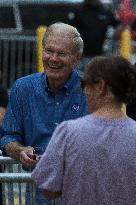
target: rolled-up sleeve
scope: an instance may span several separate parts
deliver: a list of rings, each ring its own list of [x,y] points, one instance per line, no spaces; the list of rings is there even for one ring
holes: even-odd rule
[[[23,138],[22,140],[23,130],[22,117],[21,102],[20,95],[21,97],[21,92],[19,92],[18,87],[18,83],[16,82],[13,86],[10,92],[9,101],[4,118],[3,124],[2,127],[2,132],[0,142],[0,148],[4,153],[4,146],[9,143],[15,141],[19,142],[19,143],[23,144]]]
[[[63,177],[65,166],[65,161],[66,141],[66,134],[67,136],[66,122],[63,122],[56,128],[48,146],[42,157],[38,163],[36,167],[32,173],[32,178],[35,182],[38,187],[42,189],[48,190],[53,192],[62,191]]]

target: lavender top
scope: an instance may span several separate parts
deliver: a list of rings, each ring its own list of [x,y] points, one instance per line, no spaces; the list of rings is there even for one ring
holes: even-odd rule
[[[129,118],[114,120],[113,119],[99,118],[92,115],[87,115],[87,116],[73,120],[63,122],[57,127],[45,152],[32,174],[32,177],[39,188],[46,189],[53,192],[58,191],[62,191],[62,205],[128,205],[132,205],[136,204],[136,122]]]

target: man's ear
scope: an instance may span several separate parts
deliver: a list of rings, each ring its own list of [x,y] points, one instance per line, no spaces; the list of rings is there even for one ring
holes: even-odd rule
[[[79,63],[82,57],[82,54],[81,53],[77,53],[75,56],[74,63],[76,65]]]

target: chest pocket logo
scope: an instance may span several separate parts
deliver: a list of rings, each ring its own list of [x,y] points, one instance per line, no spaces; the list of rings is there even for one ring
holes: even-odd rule
[[[73,112],[77,112],[78,111],[80,107],[79,104],[75,103],[77,104],[73,104],[71,108]]]

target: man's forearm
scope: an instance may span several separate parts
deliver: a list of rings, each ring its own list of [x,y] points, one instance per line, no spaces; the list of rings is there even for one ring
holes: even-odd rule
[[[5,151],[7,155],[19,161],[20,159],[20,152],[26,149],[26,147],[22,145],[17,142],[11,142],[6,145],[5,146]]]

